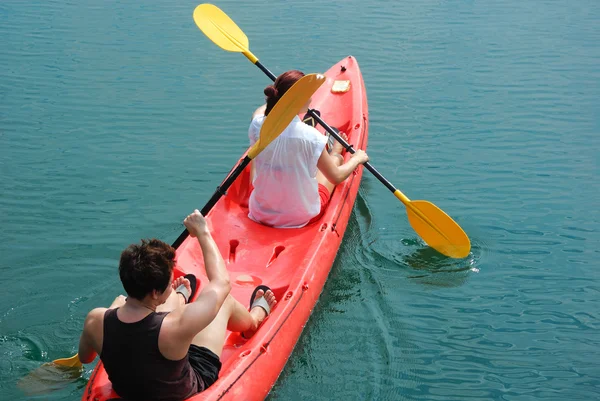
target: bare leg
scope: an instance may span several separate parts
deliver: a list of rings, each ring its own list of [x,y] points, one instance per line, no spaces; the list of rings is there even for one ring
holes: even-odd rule
[[[342,153],[344,149],[341,143],[335,140],[330,156],[333,160],[336,165],[339,166],[343,163],[343,158]],[[321,171],[317,170],[317,174],[316,178],[318,183],[324,185],[328,189],[330,194],[334,191],[335,185],[328,180],[322,173]],[[340,136],[346,141],[348,141],[346,134],[340,131]]]
[[[334,138],[334,141],[331,154],[337,154],[341,155],[344,150],[344,148],[342,144],[336,140]],[[348,137],[344,132],[340,131],[339,134],[344,141],[348,142]]]
[[[189,293],[191,293],[191,289],[188,278],[180,277],[173,281],[172,286],[173,289],[165,302],[157,307],[156,310],[158,312],[169,312],[175,309],[180,306],[185,305],[185,299],[183,295],[179,293],[175,292],[175,290],[180,284],[184,284],[187,288]]]
[[[260,307],[253,308],[250,312],[238,301],[229,294],[214,320],[204,329],[194,337],[192,344],[199,346],[206,347],[220,357],[225,342],[226,330],[249,333],[248,337],[255,332],[266,316],[265,311]],[[268,304],[273,308],[277,302],[273,293],[269,290],[265,295],[261,290],[257,294],[257,298],[264,296]]]
[[[165,303],[160,305],[156,308],[156,312],[170,312],[180,306],[184,305],[185,301],[182,295],[173,291],[172,291]]]
[[[317,173],[316,178],[318,183],[323,185],[328,189],[330,194],[332,193],[335,186],[334,184],[330,182],[320,170],[317,170]],[[339,153],[333,153],[333,151],[330,155],[337,166],[341,165],[343,161],[343,159]]]

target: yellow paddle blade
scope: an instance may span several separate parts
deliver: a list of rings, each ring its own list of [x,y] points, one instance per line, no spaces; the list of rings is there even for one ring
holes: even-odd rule
[[[294,84],[279,100],[270,112],[264,122],[261,129],[259,139],[252,148],[248,151],[248,158],[253,159],[276,138],[281,134],[307,103],[316,90],[324,83],[326,79],[324,75],[318,74],[310,74],[303,77]]]
[[[82,367],[68,367],[51,363],[46,363],[23,377],[17,382],[17,386],[29,396],[44,394],[63,389],[81,378]]]
[[[405,202],[409,222],[418,235],[430,246],[445,255],[454,258],[464,258],[470,253],[470,242],[468,237],[459,225],[449,216],[443,211],[431,202],[420,200]]]
[[[193,19],[200,30],[211,40],[222,49],[233,52],[242,52],[254,63],[259,60],[249,51],[249,42],[247,37],[244,33],[227,14],[214,5],[206,3],[196,7],[193,14]]]
[[[23,390],[29,396],[44,394],[63,389],[71,383],[79,379],[83,370],[83,366],[80,361],[77,354],[69,358],[63,358],[55,360],[51,362],[45,363],[19,380],[17,384],[19,388]]]
[[[53,364],[72,368],[80,368],[83,366],[81,362],[78,357],[78,353],[73,356],[68,358],[65,358],[57,359],[52,362]]]

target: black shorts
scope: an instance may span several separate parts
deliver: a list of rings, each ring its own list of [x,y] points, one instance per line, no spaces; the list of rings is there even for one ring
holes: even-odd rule
[[[188,351],[188,356],[189,362],[197,376],[202,388],[198,391],[203,391],[212,385],[217,379],[222,365],[218,356],[206,347],[202,347],[192,344],[191,344]]]

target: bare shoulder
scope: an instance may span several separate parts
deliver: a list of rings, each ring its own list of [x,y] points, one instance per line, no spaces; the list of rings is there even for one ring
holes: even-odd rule
[[[174,331],[177,331],[180,325],[182,317],[188,305],[182,305],[169,312],[167,316],[164,318],[163,323],[161,327],[161,333],[166,330],[169,334]]]
[[[87,316],[90,317],[103,317],[106,312],[108,309],[109,308],[101,307],[97,307],[99,308],[95,308],[90,311]]]
[[[98,327],[103,328],[104,313],[109,309],[105,308],[96,308],[91,310],[86,317],[84,325],[84,331],[90,330],[95,331]]]

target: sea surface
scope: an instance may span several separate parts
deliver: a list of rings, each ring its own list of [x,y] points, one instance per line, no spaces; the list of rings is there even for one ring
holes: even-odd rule
[[[367,84],[370,114],[369,155],[374,166],[410,198],[429,200],[455,218],[472,240],[472,253],[464,260],[447,259],[426,246],[409,225],[404,206],[366,171],[342,246],[319,302],[268,400],[495,400],[518,401],[600,400],[600,3],[596,0],[452,0],[240,1],[224,0],[217,3],[248,36],[251,50],[275,75],[292,68],[321,73],[346,55],[356,56]],[[74,354],[85,314],[94,307],[107,305],[122,291],[116,268],[121,249],[145,236],[172,242],[182,229],[182,218],[203,205],[246,147],[250,114],[263,100],[262,90],[270,81],[241,54],[225,52],[210,42],[194,24],[191,14],[198,3],[187,1],[2,0],[0,12],[0,400],[79,400],[93,366],[87,365],[83,377],[30,399],[17,384],[42,363]]]

